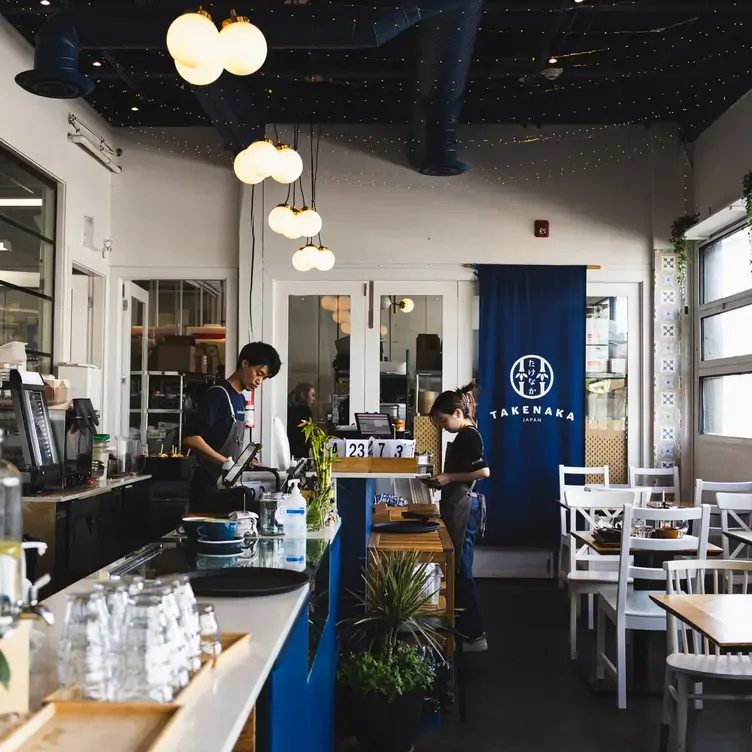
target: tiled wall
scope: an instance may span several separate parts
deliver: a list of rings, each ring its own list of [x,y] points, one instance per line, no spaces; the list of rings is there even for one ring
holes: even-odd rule
[[[677,274],[676,253],[657,249],[655,269],[654,352],[654,467],[671,467],[678,463],[681,452],[681,407],[683,387],[680,368],[682,315],[683,301]]]

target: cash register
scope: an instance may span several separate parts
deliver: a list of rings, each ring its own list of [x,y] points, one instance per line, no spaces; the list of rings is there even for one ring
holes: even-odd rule
[[[60,488],[62,472],[58,450],[54,438],[45,396],[45,386],[41,375],[35,372],[11,370],[7,381],[3,382],[0,397],[0,427],[5,431],[4,456],[21,471],[24,495],[32,495],[56,488]]]

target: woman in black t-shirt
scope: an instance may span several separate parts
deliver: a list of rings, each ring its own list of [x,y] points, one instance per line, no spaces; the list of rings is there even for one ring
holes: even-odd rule
[[[458,611],[456,628],[465,638],[464,650],[481,652],[487,650],[487,641],[483,626],[477,587],[472,574],[475,543],[481,535],[485,512],[483,497],[473,491],[476,482],[491,475],[483,455],[483,440],[475,425],[476,406],[475,395],[477,387],[472,383],[460,389],[442,393],[432,406],[431,416],[436,426],[456,435],[454,442],[448,446],[444,472],[428,481],[433,487],[441,489],[441,516],[449,531],[454,545],[457,570],[455,589],[455,600]]]

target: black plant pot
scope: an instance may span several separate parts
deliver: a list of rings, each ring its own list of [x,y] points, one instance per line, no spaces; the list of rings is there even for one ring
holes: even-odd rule
[[[349,699],[352,720],[359,742],[369,752],[410,752],[421,725],[423,698],[422,690],[399,696],[391,704],[381,695],[352,694]]]

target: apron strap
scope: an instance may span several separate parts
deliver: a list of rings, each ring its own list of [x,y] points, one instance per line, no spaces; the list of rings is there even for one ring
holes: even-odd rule
[[[221,389],[225,395],[227,399],[229,411],[232,418],[235,423],[236,419],[235,412],[229,393],[226,388],[220,385],[215,385],[206,390],[208,391],[212,389]]]

